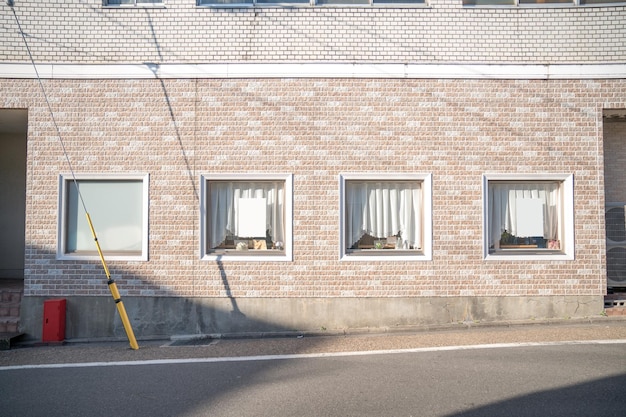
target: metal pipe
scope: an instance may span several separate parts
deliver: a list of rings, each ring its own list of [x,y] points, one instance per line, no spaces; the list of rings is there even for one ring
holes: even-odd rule
[[[139,347],[120,295],[114,280],[112,279],[95,232],[89,213],[86,213],[86,218],[96,245],[97,250],[101,260],[102,265],[108,280],[108,285],[115,302],[130,344],[130,347],[135,350],[139,349]]]

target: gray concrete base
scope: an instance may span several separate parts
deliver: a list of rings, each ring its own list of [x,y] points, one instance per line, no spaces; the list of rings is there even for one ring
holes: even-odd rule
[[[434,326],[461,323],[482,323],[532,320],[582,318],[602,315],[604,306],[603,296],[546,296],[542,297],[443,297],[421,298],[253,298],[232,299],[222,298],[132,297],[124,297],[123,302],[137,339],[192,335],[299,332],[333,332],[359,329],[382,330],[412,326]],[[65,297],[67,302],[65,338],[73,339],[124,338],[126,334],[112,297]],[[22,301],[20,330],[27,334],[27,340],[41,340],[42,332],[44,297],[24,297]]]

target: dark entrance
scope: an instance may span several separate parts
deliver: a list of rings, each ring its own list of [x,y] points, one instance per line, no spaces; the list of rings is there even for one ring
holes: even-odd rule
[[[26,179],[27,131],[27,110],[21,109],[0,109],[0,265],[0,279],[24,279],[25,231]]]

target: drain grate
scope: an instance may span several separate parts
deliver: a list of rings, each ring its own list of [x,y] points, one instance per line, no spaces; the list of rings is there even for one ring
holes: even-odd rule
[[[215,344],[219,341],[212,338],[204,337],[202,338],[196,338],[182,339],[174,340],[166,346],[178,347],[190,346],[207,346]]]

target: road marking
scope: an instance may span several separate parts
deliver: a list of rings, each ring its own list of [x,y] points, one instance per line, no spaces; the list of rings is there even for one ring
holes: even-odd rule
[[[75,363],[33,364],[6,366],[0,367],[0,371],[15,370],[72,368],[95,367],[130,366],[155,365],[188,364],[234,362],[267,361],[297,359],[307,359],[341,357],[376,355],[449,351],[506,348],[533,347],[578,345],[597,345],[626,344],[626,339],[610,339],[608,340],[568,341],[552,342],[533,342],[505,343],[470,345],[414,348],[364,351],[336,352],[301,354],[267,355],[232,357],[188,358],[178,359],[162,359],[130,361],[87,362]]]

